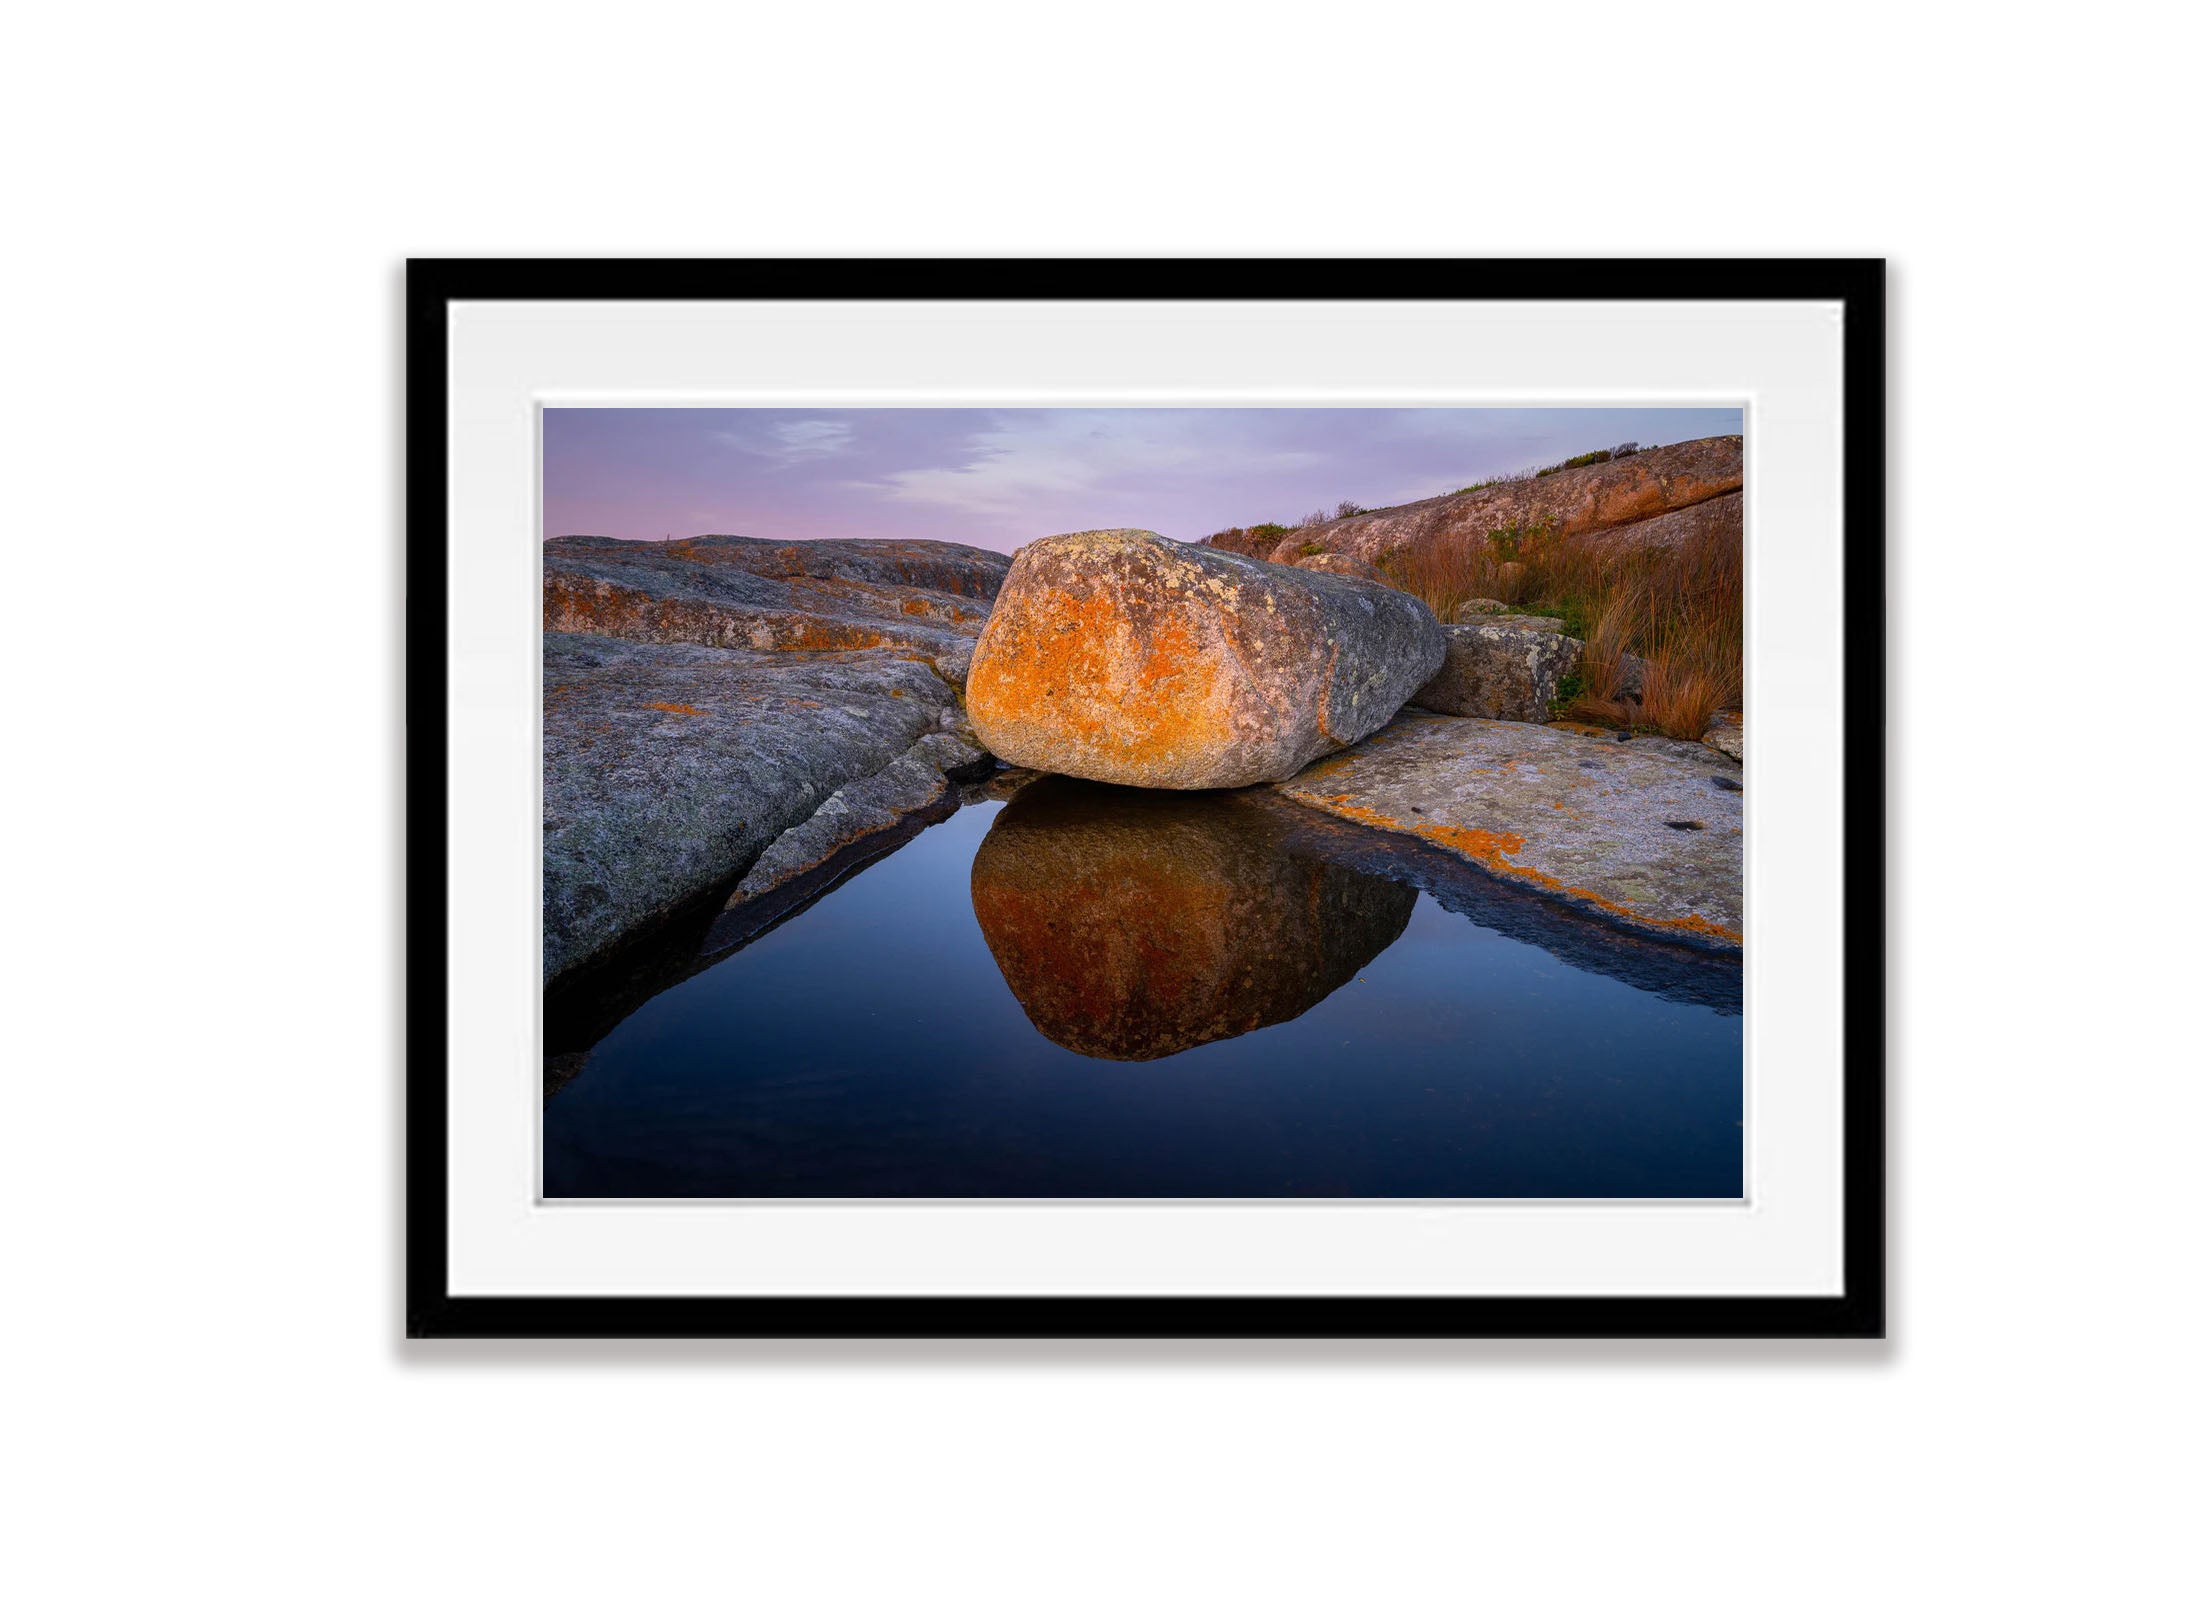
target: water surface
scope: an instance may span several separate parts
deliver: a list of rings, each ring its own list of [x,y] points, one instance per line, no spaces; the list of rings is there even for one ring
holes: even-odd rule
[[[1426,893],[1367,830],[1312,828],[1224,796],[1147,794],[1046,779],[1002,803],[971,804],[739,949],[648,999],[598,1039],[545,1105],[545,1193],[553,1197],[1059,1198],[1726,1197],[1741,1193],[1742,1087],[1737,968],[1653,953],[1455,878]]]

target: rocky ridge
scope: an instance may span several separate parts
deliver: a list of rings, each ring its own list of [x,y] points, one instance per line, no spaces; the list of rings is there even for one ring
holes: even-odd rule
[[[924,540],[839,540],[783,541],[718,536],[659,542],[569,536],[544,541],[543,624],[547,633],[596,633],[642,641],[799,651],[895,648],[922,657],[957,686],[1011,559],[998,552]]]
[[[1376,510],[1293,529],[1279,539],[1240,529],[1209,537],[1219,546],[1289,565],[1327,555],[1379,566],[1384,557],[1410,546],[1510,527],[1542,526],[1557,538],[1583,534],[1657,544],[1676,544],[1711,516],[1739,516],[1744,463],[1741,436],[1715,436],[1646,450],[1606,462]],[[1727,496],[1736,497],[1731,508],[1700,512],[1694,522],[1668,519],[1688,508]]]

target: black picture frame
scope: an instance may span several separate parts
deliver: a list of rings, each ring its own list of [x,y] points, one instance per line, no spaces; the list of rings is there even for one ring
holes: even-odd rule
[[[1403,260],[438,260],[408,262],[406,302],[407,725],[406,1330],[409,1337],[1024,1338],[1884,1337],[1886,1318],[1885,1051],[1885,261],[1877,259]],[[1845,626],[1843,1292],[1833,1296],[1615,1297],[520,1297],[452,1295],[448,1283],[447,955],[448,307],[458,301],[802,299],[1411,300],[1818,300],[1844,305],[1842,364]]]

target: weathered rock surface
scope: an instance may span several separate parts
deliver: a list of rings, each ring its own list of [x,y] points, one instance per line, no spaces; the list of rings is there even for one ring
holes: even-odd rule
[[[1492,485],[1468,494],[1446,495],[1291,531],[1288,548],[1308,542],[1379,565],[1383,555],[1407,546],[1517,526],[1546,525],[1559,538],[1634,524],[1739,490],[1744,476],[1741,436],[1718,436],[1652,449],[1606,463],[1561,471],[1548,477]],[[1274,560],[1287,543],[1280,539],[1267,553]]]
[[[954,810],[953,785],[983,776],[994,762],[965,735],[944,732],[923,736],[907,753],[877,771],[834,792],[807,819],[790,828],[764,850],[724,904],[728,911],[780,888],[833,859],[861,841],[894,829],[913,819],[933,821]]]
[[[1356,749],[1317,765],[1278,787],[1278,793],[1336,816],[1427,840],[1503,879],[1617,920],[1626,926],[1711,947],[1738,947],[1742,938],[1742,792],[1731,761],[1699,744],[1652,738],[1586,738],[1566,728],[1476,719],[1446,719],[1410,712]]]
[[[780,653],[551,633],[544,640],[544,972],[553,979],[667,917],[689,900],[744,873],[771,843],[837,791],[893,763],[953,712],[953,693],[929,665],[881,651]]]
[[[1272,787],[1215,797],[1234,806],[1256,806],[1283,821],[1291,850],[1412,885],[1449,911],[1541,949],[1578,968],[1618,979],[1636,988],[1731,1015],[1741,1010],[1741,964],[1738,946],[1684,942],[1630,927],[1601,912],[1579,909],[1554,896],[1491,873],[1432,842],[1413,835],[1369,827],[1284,798]]]
[[[1207,536],[1198,542],[1204,545],[1231,553],[1246,555],[1265,559],[1279,546],[1280,534],[1272,528],[1230,528]]]
[[[1376,576],[1374,567],[1368,562],[1358,557],[1341,552],[1326,551],[1289,563],[1299,570],[1327,573],[1331,575],[1371,580]]]
[[[998,552],[923,540],[841,540],[781,541],[717,536],[662,542],[567,536],[544,542],[544,630],[761,650],[830,651],[891,647],[922,656],[957,684],[1011,558]]]
[[[1743,712],[1730,710],[1716,713],[1701,742],[1738,763],[1743,762]]]
[[[1048,778],[1025,787],[1001,810],[972,864],[971,895],[981,931],[1012,992],[1040,1033],[1079,1054],[1117,1060],[1149,1060],[1288,1020],[1330,994],[1400,935],[1412,913],[1415,889],[1301,851],[1273,817],[1232,797],[1128,791]]]
[[[1599,530],[1590,535],[1602,546],[1642,549],[1677,549],[1698,538],[1726,532],[1739,533],[1742,526],[1743,498],[1738,488],[1677,510]]]
[[[1581,641],[1564,636],[1557,618],[1507,615],[1482,617],[1444,627],[1447,656],[1435,676],[1415,694],[1411,704],[1448,715],[1540,723],[1549,722],[1561,680],[1578,669],[1584,649]]]
[[[968,683],[968,712],[979,739],[1003,761],[1051,772],[1144,788],[1220,788],[1277,780],[1381,727],[1441,665],[1445,647],[1440,627],[1422,602],[1379,585],[1276,566],[1135,530],[1103,530],[1038,540],[1019,551],[977,645]]]

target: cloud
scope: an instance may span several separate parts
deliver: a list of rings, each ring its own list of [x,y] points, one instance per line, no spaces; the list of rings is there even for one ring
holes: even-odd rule
[[[716,437],[735,448],[771,459],[783,467],[829,457],[847,450],[854,443],[854,429],[851,423],[829,420],[802,420],[776,423],[760,435],[737,432],[719,432]]]
[[[1289,471],[1319,459],[1311,452],[1257,447],[1228,436],[1228,414],[1125,410],[1108,412],[1038,410],[991,413],[986,424],[961,440],[964,462],[949,466],[926,465],[890,472],[864,486],[888,500],[975,516],[1048,520],[1074,514],[1072,504],[1138,498],[1226,463],[1235,471]]]

